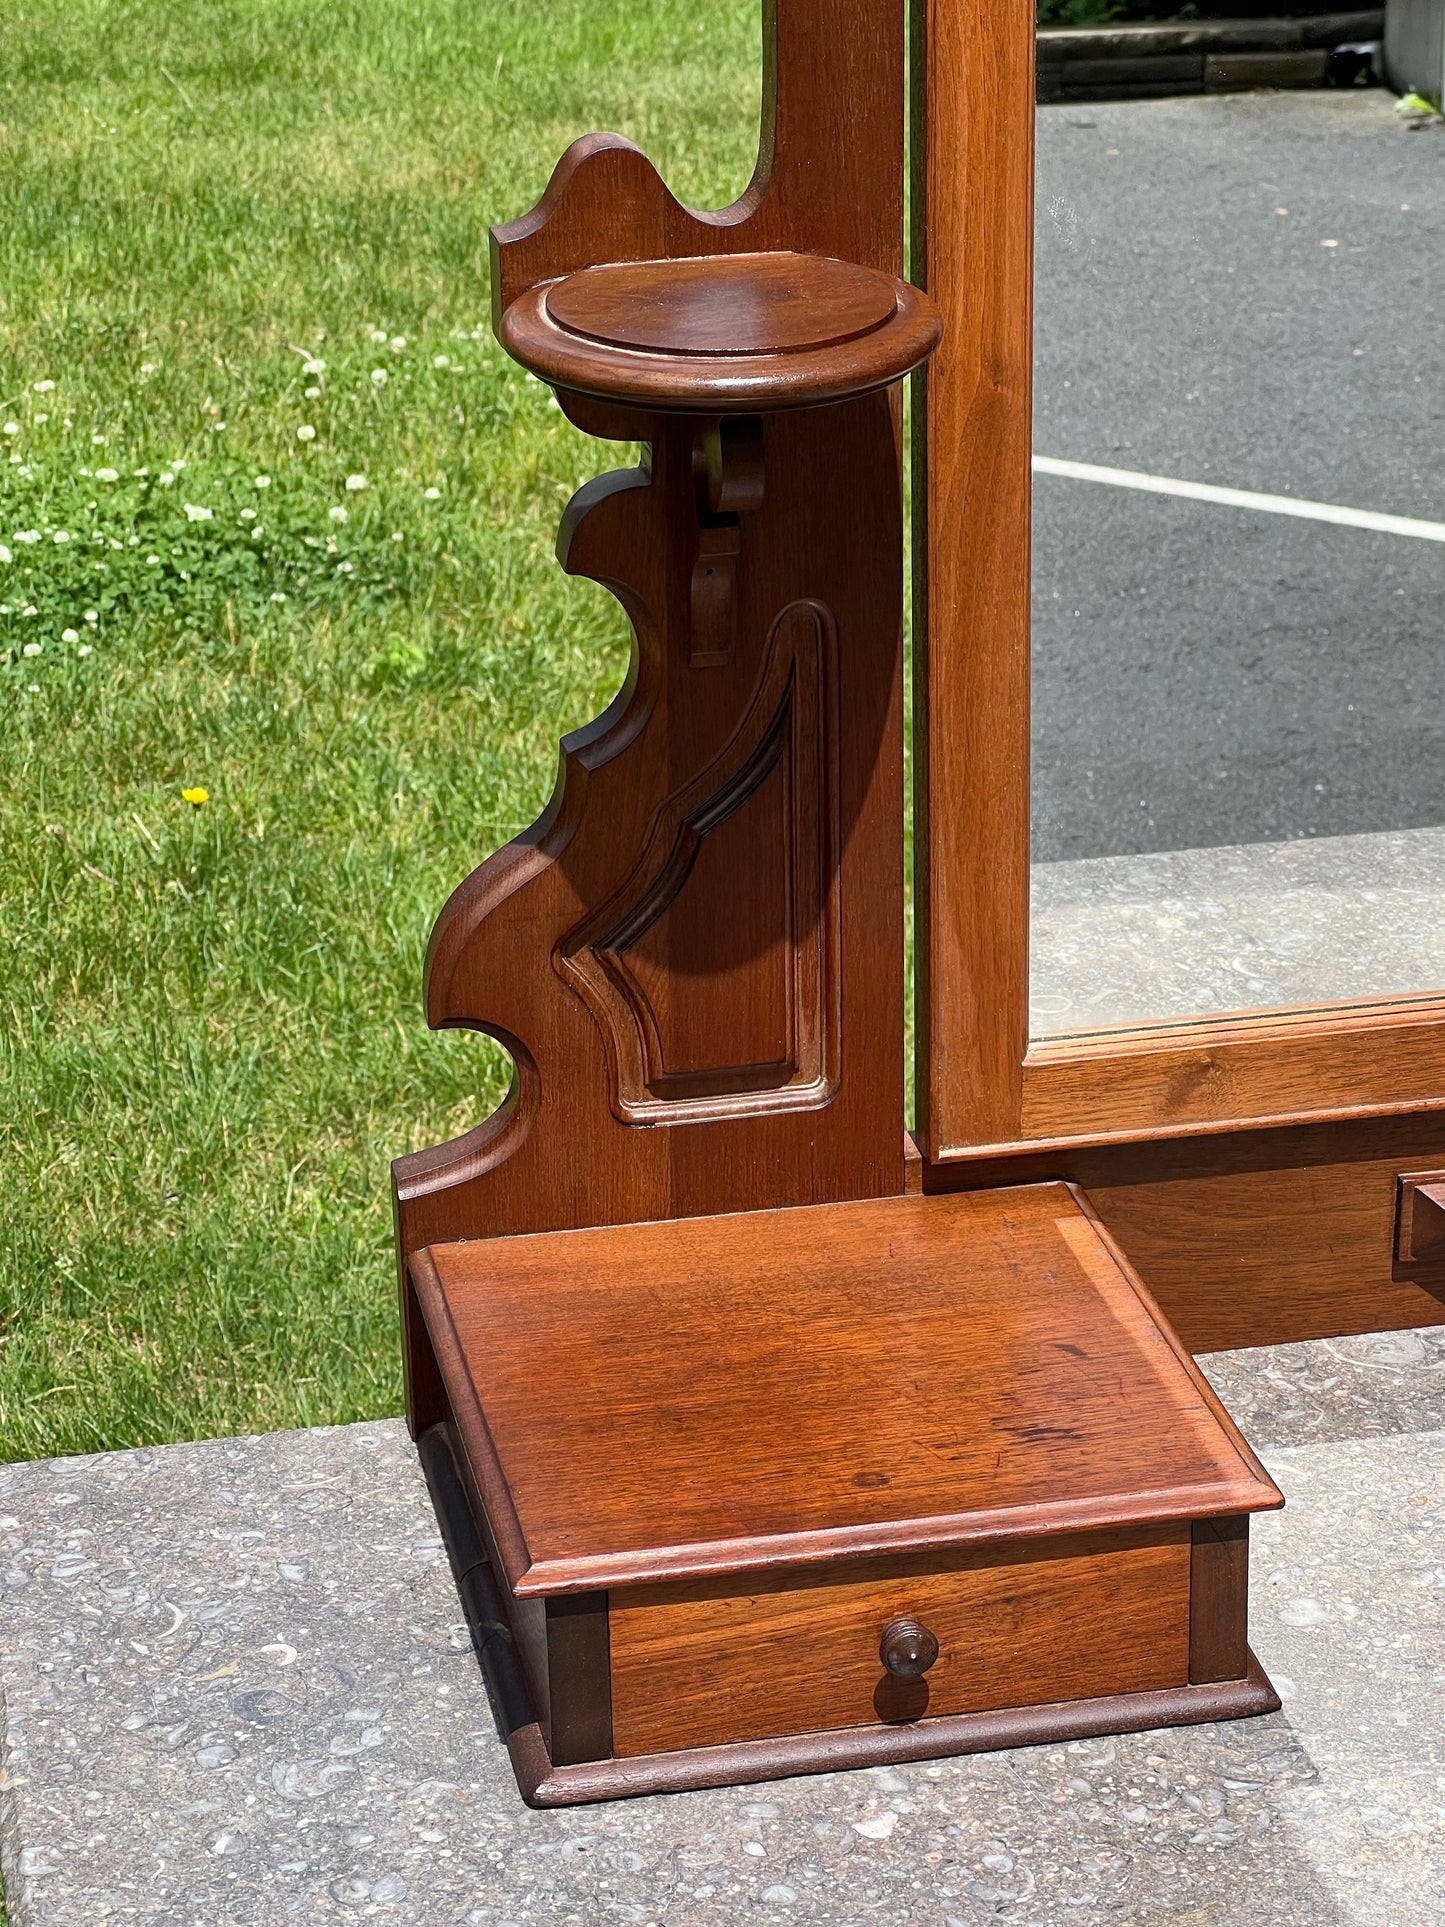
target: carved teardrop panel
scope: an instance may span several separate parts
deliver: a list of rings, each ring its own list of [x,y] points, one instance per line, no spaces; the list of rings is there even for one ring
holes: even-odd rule
[[[553,959],[559,972],[582,996],[603,1036],[609,1065],[612,1110],[624,1123],[657,1124],[827,1104],[836,1085],[839,1041],[839,918],[838,675],[836,625],[824,605],[810,599],[789,605],[773,623],[754,695],[736,731],[715,760],[665,800],[653,817],[642,857],[621,889],[563,941]]]

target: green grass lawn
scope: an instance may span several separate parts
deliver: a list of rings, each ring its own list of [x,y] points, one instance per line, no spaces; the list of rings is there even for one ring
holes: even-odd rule
[[[460,876],[533,817],[551,786],[558,734],[598,713],[623,673],[624,626],[609,597],[563,578],[551,555],[558,515],[576,484],[619,458],[568,429],[546,391],[503,358],[488,333],[487,225],[529,207],[569,138],[605,126],[637,138],[685,198],[717,204],[738,192],[752,167],[758,103],[757,0],[333,0],[14,0],[0,15],[0,1345],[0,1458],[18,1458],[395,1413],[400,1397],[386,1169],[392,1155],[465,1129],[498,1101],[506,1066],[484,1039],[428,1034],[420,1018],[420,967],[431,918]]]

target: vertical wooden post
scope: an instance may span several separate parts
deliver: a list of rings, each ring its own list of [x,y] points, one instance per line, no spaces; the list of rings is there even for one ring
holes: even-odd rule
[[[1032,0],[913,0],[913,281],[931,294],[943,314],[944,338],[931,366],[914,377],[915,650],[914,763],[918,1136],[928,1158],[966,1144],[1017,1137],[1028,1020],[1030,489],[1035,8]]]

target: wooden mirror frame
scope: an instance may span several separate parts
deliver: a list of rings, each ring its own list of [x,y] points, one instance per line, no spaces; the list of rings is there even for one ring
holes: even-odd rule
[[[1032,0],[913,0],[912,279],[935,297],[944,318],[943,342],[929,369],[914,378],[914,697],[917,1137],[926,1189],[948,1189],[1047,1174],[1083,1182],[1102,1217],[1195,1350],[1445,1322],[1445,1266],[1397,1260],[1402,1176],[1445,1164],[1445,997],[1436,994],[1221,1015],[1030,1039],[1028,1012],[1030,829],[1030,549],[1035,10]]]

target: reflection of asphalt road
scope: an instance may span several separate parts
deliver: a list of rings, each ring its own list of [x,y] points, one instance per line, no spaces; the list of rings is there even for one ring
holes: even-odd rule
[[[1406,132],[1385,92],[1238,96],[1045,107],[1039,111],[1036,451],[1048,455],[1445,522],[1445,132]],[[1039,475],[1034,481],[1035,853],[1040,860],[1445,823],[1445,544],[1351,530]]]

